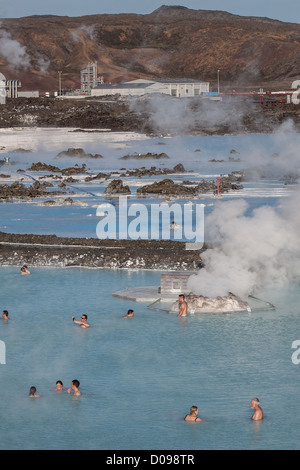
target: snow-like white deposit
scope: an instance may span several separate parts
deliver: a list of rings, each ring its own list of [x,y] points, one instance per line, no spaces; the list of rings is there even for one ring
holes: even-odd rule
[[[193,313],[222,313],[231,312],[246,311],[250,309],[250,307],[248,303],[244,301],[239,297],[231,293],[226,296],[219,296],[215,298],[205,297],[200,295],[198,296],[192,293],[191,293],[186,296],[186,300],[188,307],[188,312]],[[172,304],[171,311],[174,312],[179,312],[179,301],[177,301]]]

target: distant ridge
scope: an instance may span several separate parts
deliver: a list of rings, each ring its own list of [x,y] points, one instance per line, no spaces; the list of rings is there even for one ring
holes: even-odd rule
[[[35,16],[13,19],[2,19],[0,30],[0,71],[9,79],[21,79],[24,89],[51,91],[58,89],[58,72],[62,71],[62,87],[66,89],[80,88],[80,71],[90,62],[97,62],[99,74],[103,75],[105,81],[112,83],[139,78],[178,78],[185,77],[210,81],[212,86],[216,86],[217,70],[220,70],[221,84],[234,87],[263,86],[289,86],[294,79],[299,79],[300,67],[300,25],[266,18],[252,17],[244,17],[223,11],[201,10],[192,10],[186,7],[163,5],[150,14],[142,15],[135,14],[93,15],[74,17],[50,15]],[[14,45],[14,51],[10,49]]]

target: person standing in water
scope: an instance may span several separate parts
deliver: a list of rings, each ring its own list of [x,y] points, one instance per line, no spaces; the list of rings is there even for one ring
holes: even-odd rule
[[[199,411],[197,406],[191,406],[190,411],[190,413],[185,416],[184,420],[187,421],[196,422],[200,422],[203,420],[199,417],[197,417]]]
[[[187,314],[187,303],[186,303],[184,294],[180,294],[178,298],[179,302],[180,309],[178,315],[176,316],[181,316],[185,317]]]
[[[71,387],[67,390],[70,395],[73,390],[73,395],[76,396],[80,396],[81,394],[81,392],[79,390],[80,383],[77,379],[73,379],[75,380],[72,380]]]
[[[251,418],[251,419],[255,421],[262,420],[263,418],[263,411],[261,407],[260,408],[260,403],[258,398],[254,398],[253,400],[252,398],[250,405],[254,412]]]

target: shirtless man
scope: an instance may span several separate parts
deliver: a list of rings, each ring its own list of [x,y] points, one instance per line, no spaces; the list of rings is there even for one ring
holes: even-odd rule
[[[73,395],[76,396],[80,396],[81,394],[81,392],[79,390],[80,383],[77,379],[73,379],[75,380],[72,380],[71,386],[67,391],[70,395],[73,390]]]
[[[123,318],[129,318],[134,316],[134,311],[131,309],[129,309],[126,315],[123,316]]]
[[[184,294],[180,294],[178,298],[179,302],[180,308],[179,312],[177,316],[181,316],[185,317],[187,314],[187,303],[186,303]]]
[[[87,328],[91,325],[87,322],[87,315],[85,314],[84,313],[81,317],[80,321],[77,321],[74,316],[72,318],[74,323],[78,324],[78,325],[83,328]]]
[[[11,319],[8,317],[8,312],[7,310],[3,310],[2,315],[3,320],[7,321]]]
[[[255,421],[262,420],[263,418],[263,411],[261,407],[260,408],[260,403],[258,398],[254,398],[253,400],[252,398],[250,405],[253,410],[254,408],[254,412],[251,418],[251,419]]]

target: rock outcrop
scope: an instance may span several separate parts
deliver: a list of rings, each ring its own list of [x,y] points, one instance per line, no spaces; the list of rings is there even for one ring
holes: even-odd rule
[[[119,180],[115,179],[111,181],[107,187],[104,192],[104,195],[127,195],[131,194],[131,192],[129,186],[123,184],[122,180]]]
[[[231,312],[246,311],[250,308],[248,303],[232,293],[230,293],[226,296],[219,296],[215,298],[211,298],[203,296],[198,296],[190,292],[185,298],[188,306],[188,312],[197,313],[226,313]],[[179,312],[179,303],[177,300],[172,306],[171,311],[174,312]]]

